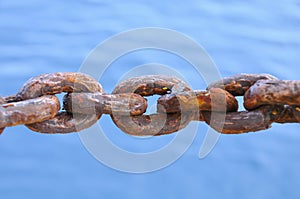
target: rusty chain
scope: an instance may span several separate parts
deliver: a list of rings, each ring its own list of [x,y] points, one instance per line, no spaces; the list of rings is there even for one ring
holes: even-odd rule
[[[264,74],[257,75],[253,74],[242,74],[222,79],[212,83],[203,91],[193,90],[183,81],[177,78],[159,75],[152,75],[132,78],[118,84],[111,95],[104,93],[101,84],[86,74],[68,72],[42,75],[29,79],[15,96],[0,97],[0,135],[5,127],[24,124],[33,131],[51,134],[77,132],[90,127],[99,120],[102,114],[110,114],[113,121],[122,131],[129,134],[139,136],[171,134],[185,127],[192,121],[204,121],[218,132],[226,134],[237,134],[262,130],[270,128],[272,123],[300,123],[300,81],[288,80],[280,80],[270,75]],[[161,95],[157,102],[157,113],[145,115],[148,104],[144,97],[152,95]],[[235,96],[243,96],[245,111],[238,111],[238,103]],[[63,99],[63,106],[62,111],[58,99],[55,95],[63,92],[67,93]],[[222,122],[225,125],[217,125]],[[213,113],[217,117],[212,117]]]

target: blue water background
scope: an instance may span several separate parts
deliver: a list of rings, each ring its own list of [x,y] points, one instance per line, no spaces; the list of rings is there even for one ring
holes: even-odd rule
[[[300,54],[300,2],[296,0],[281,1],[277,0],[223,1],[218,0],[192,1],[114,1],[82,0],[74,1],[0,0],[0,92],[2,96],[13,94],[31,77],[44,73],[71,71],[77,72],[84,59],[95,46],[109,37],[132,28],[151,27],[169,28],[190,36],[205,48],[218,67],[222,76],[228,76],[240,73],[269,73],[281,79],[299,79]],[[123,173],[104,166],[91,156],[81,143],[78,134],[58,135],[48,135],[35,133],[22,126],[7,128],[0,138],[0,199],[31,198],[142,198],[252,198],[293,199],[300,198],[300,144],[299,124],[274,124],[272,128],[262,132],[239,135],[223,135],[210,155],[204,159],[198,159],[199,148],[204,138],[207,127],[202,123],[195,140],[187,152],[177,162],[162,170],[145,174],[133,174]],[[180,59],[173,56],[155,52],[145,52],[143,56],[133,55],[118,61],[115,65],[134,66],[151,62],[156,62],[173,66],[177,70],[182,70]],[[132,142],[109,122],[109,117],[103,117],[100,122],[107,121],[104,127],[112,133],[112,139],[123,147],[134,151],[145,150],[137,141]],[[106,92],[110,92],[124,71],[111,71],[106,73],[101,82]],[[173,135],[151,139],[152,145],[147,142],[148,149],[163,146]],[[199,89],[204,88],[203,81],[199,80]]]

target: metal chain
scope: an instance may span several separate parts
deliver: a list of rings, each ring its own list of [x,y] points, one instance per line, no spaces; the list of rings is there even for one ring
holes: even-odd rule
[[[139,136],[170,134],[184,128],[192,121],[203,121],[219,132],[226,134],[237,134],[262,130],[270,128],[272,123],[300,123],[300,81],[288,80],[280,80],[270,75],[264,74],[241,74],[224,78],[212,83],[203,91],[193,90],[183,81],[177,78],[159,75],[151,75],[132,78],[118,84],[111,94],[106,94],[98,82],[86,74],[68,72],[41,75],[28,80],[16,95],[0,98],[0,135],[5,127],[24,124],[30,129],[34,131],[48,134],[77,132],[90,127],[99,120],[102,114],[110,114],[113,121],[122,131],[129,134]],[[157,102],[157,114],[145,115],[148,104],[144,97],[152,95],[161,95]],[[244,103],[245,111],[238,112],[238,103],[235,96],[244,96]],[[63,109],[61,110],[59,101],[55,95],[64,92],[68,93],[63,97]]]

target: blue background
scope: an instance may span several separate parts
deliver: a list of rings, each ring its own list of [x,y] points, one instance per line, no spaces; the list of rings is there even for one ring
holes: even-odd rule
[[[296,0],[281,1],[277,0],[225,1],[218,0],[202,1],[121,1],[115,0],[107,2],[94,0],[65,1],[11,0],[0,0],[0,92],[2,96],[13,94],[32,76],[61,71],[78,71],[84,59],[95,46],[110,36],[129,29],[152,26],[173,29],[189,36],[202,45],[210,55],[218,67],[223,77],[241,73],[269,73],[281,79],[299,79],[300,21],[300,2]],[[197,156],[207,128],[205,124],[200,124],[200,129],[194,142],[186,153],[172,165],[162,170],[145,174],[131,174],[119,172],[102,165],[87,152],[76,133],[65,135],[49,135],[34,133],[22,126],[7,128],[0,138],[0,197],[5,199],[16,198],[231,198],[290,198],[300,198],[300,154],[299,145],[300,141],[299,124],[274,124],[272,128],[262,132],[239,135],[222,135],[212,153],[200,161]],[[180,70],[180,66],[176,65],[174,57],[150,52],[151,56],[132,56],[116,64],[134,66],[152,61],[161,61],[165,64],[174,64],[174,68]],[[128,139],[121,143],[119,136],[125,136],[108,121],[105,127],[115,134],[115,143],[119,140],[123,147],[136,151],[145,149],[137,147]],[[109,84],[101,81],[106,92],[110,92],[124,72],[108,72],[104,75],[111,80]],[[153,146],[159,147],[174,135],[151,139]],[[105,115],[99,123],[110,120]],[[199,85],[203,89],[205,85]]]

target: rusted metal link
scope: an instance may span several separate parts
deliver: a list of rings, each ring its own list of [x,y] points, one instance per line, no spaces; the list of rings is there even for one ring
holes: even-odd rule
[[[192,113],[183,113],[185,114],[177,113],[172,113],[170,114],[155,114],[135,116],[113,116],[113,120],[118,127],[124,132],[131,135],[138,136],[157,136],[169,134],[176,132],[182,129],[188,125],[191,120]]]
[[[230,112],[230,113],[217,113],[216,111],[214,117],[211,116],[213,112],[201,112],[199,118],[194,119],[200,121],[205,121],[209,125],[217,131],[224,134],[238,134],[258,131],[263,130],[270,128],[272,123],[276,121],[279,116],[278,114],[283,110],[283,106],[273,106],[264,106],[259,108],[252,111]],[[225,115],[225,121],[224,126],[216,125],[223,121]],[[211,121],[211,118],[212,118],[216,121]]]
[[[138,94],[142,96],[163,95],[173,93],[183,92],[187,91],[191,91],[191,89],[188,85],[187,83],[182,80],[175,77],[160,75],[145,75],[147,76],[139,77],[134,77],[126,80],[122,82],[117,85],[112,93],[114,94],[121,93],[134,93]]]
[[[19,101],[39,97],[45,95],[51,95],[58,94],[64,92],[72,93],[73,92],[99,92],[104,93],[101,85],[95,80],[91,77],[87,75],[82,73],[70,72],[57,72],[59,73],[45,74],[35,77],[28,80],[17,94],[17,100]]]
[[[300,106],[300,81],[294,81],[272,80],[260,80],[262,81],[257,81],[254,85],[249,88],[244,97],[244,105],[246,109],[251,110],[265,104],[274,104],[287,105]]]
[[[263,104],[267,105],[251,111],[231,112],[224,115],[224,113],[214,113],[214,118],[211,112],[203,111],[199,114],[198,120],[203,120],[213,128],[219,132],[226,134],[237,134],[261,130],[266,129],[270,127],[272,122],[280,121],[288,121],[286,116],[291,115],[291,111],[287,111],[284,115],[284,106],[269,106],[275,104],[279,104],[284,105],[281,103],[276,103],[269,99],[269,101],[265,101],[265,103],[255,103],[256,106],[252,108],[256,108]],[[244,105],[248,103],[246,95],[247,96],[250,90],[251,90],[255,87],[259,96],[262,90],[266,90],[260,87],[256,88],[259,82],[278,82],[279,80],[273,76],[264,74],[260,75],[250,74],[241,74],[230,77],[226,77],[209,85],[207,89],[220,88],[224,89],[230,93],[235,96],[241,96],[245,95],[244,98],[245,100]],[[275,95],[280,95],[282,88],[277,90]],[[225,115],[225,121],[224,126],[220,125],[215,125],[221,123],[224,119]],[[249,97],[249,101],[253,100],[252,96]],[[212,117],[215,121],[211,121]],[[289,121],[293,120],[291,117]]]
[[[9,126],[13,126],[23,124],[29,124],[42,121],[53,118],[56,115],[60,108],[59,100],[55,96],[47,95],[41,97],[27,100],[18,102],[9,103],[1,104],[0,107],[0,128]]]
[[[168,134],[175,132],[183,128],[191,121],[192,117],[192,112],[182,114],[180,112],[172,114],[163,114],[165,113],[147,115],[133,116],[128,115],[126,116],[122,116],[114,114],[111,115],[112,119],[117,126],[123,131],[129,134],[137,136],[155,135],[159,135]],[[126,80],[115,87],[113,94],[124,93],[134,93],[138,94],[142,96],[149,96],[157,94],[161,95],[169,93],[175,93],[180,92],[191,91],[188,85],[183,81],[177,78],[159,75],[149,75],[142,78],[133,78]]]
[[[210,84],[207,88],[207,90],[209,90],[213,88],[220,88],[225,90],[231,93],[232,95],[237,96],[243,96],[248,89],[256,82],[259,80],[274,80],[278,78],[268,74],[239,74],[230,77],[226,77],[220,80],[214,82]]]
[[[67,73],[60,73],[46,74],[35,77],[26,82],[22,89],[17,93],[15,101],[19,101],[39,97],[45,95],[51,95],[58,94],[62,92],[98,92],[103,93],[102,86],[95,80],[89,76],[81,73],[65,72]],[[86,128],[96,122],[102,115],[98,115],[92,114],[81,117],[75,117],[71,115],[64,113],[58,113],[56,117],[39,123],[26,125],[29,128],[37,132],[48,133],[66,133],[78,131],[83,128]]]
[[[171,113],[182,112],[182,110],[191,111],[197,110],[206,111],[211,111],[213,105],[214,111],[227,112],[232,112],[238,110],[238,103],[234,96],[228,92],[222,89],[218,88],[213,88],[208,91],[191,91],[180,93],[174,93],[161,96],[158,100],[158,112],[164,112]],[[212,106],[212,99],[214,103]]]
[[[127,114],[134,115],[141,115],[146,111],[147,107],[147,100],[141,96],[137,94],[132,93],[114,94],[103,94],[98,92],[96,93],[70,93],[64,96],[63,105],[64,103],[64,109],[69,113],[93,114],[97,113],[98,114],[108,114],[129,115]]]
[[[280,112],[278,116],[275,121],[275,122],[280,123],[300,123],[300,107],[294,106],[284,106],[284,110]]]
[[[88,115],[82,114],[69,114],[65,112],[59,112],[53,119],[47,120],[43,122],[33,123],[34,124],[25,125],[31,130],[37,132],[51,134],[56,134],[60,133],[63,134],[73,132],[78,132],[84,129],[88,128],[94,124],[100,119],[100,115],[92,114]]]

